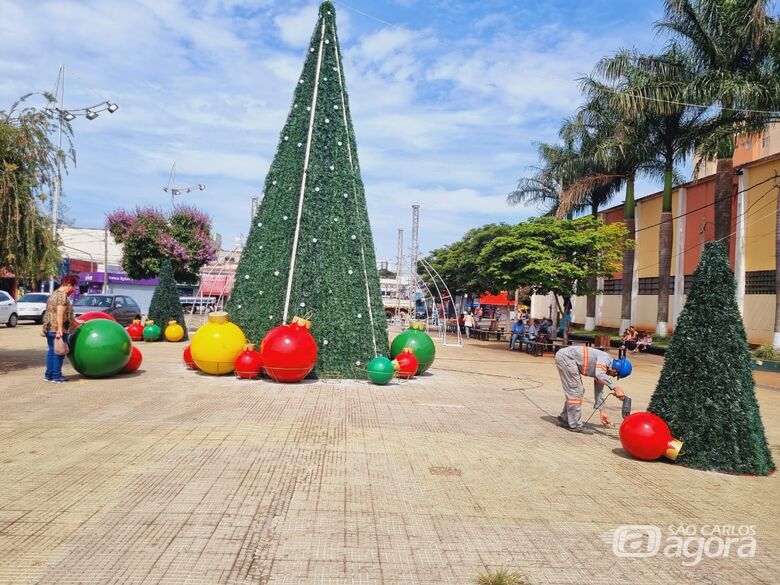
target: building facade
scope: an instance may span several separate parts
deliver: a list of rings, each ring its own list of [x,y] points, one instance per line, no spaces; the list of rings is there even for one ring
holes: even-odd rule
[[[729,241],[730,262],[737,281],[737,300],[742,313],[749,342],[756,344],[773,344],[776,297],[775,282],[776,260],[775,253],[780,175],[780,152],[744,162],[735,154],[734,192],[731,235]],[[715,176],[710,175],[674,188],[672,198],[673,232],[670,295],[669,327],[672,332],[684,304],[705,243],[714,239]],[[637,199],[635,211],[636,233],[631,322],[639,330],[654,331],[657,322],[659,249],[659,223],[661,214],[662,192]],[[601,327],[620,328],[623,284],[623,273],[617,273],[599,283],[602,293],[597,298],[596,325]],[[551,302],[547,297],[536,295],[532,300],[532,314],[539,317],[549,315]],[[623,204],[603,211],[600,216],[607,223],[622,222],[624,218]],[[586,297],[576,297],[573,319],[576,323],[583,323],[586,315]],[[760,137],[749,146],[762,154]],[[780,150],[780,135],[777,135],[775,150]],[[771,145],[775,135],[770,133],[767,143]]]

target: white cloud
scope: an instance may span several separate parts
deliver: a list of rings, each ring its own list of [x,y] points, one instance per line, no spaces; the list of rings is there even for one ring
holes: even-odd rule
[[[91,89],[121,104],[119,112],[88,122],[81,118],[74,123],[80,165],[64,178],[67,201],[76,220],[99,226],[104,213],[120,205],[166,203],[162,188],[174,159],[182,181],[207,183],[207,190],[190,199],[213,215],[216,229],[228,241],[246,230],[250,196],[259,194],[285,118],[317,16],[317,4],[304,0],[284,3],[274,0],[47,0],[0,0],[0,110],[26,91],[51,89],[60,63],[66,63],[66,105],[88,105],[100,100]],[[601,56],[630,42],[635,33],[628,27],[596,34],[566,29],[555,23],[537,27],[491,13],[489,6],[468,22],[457,21],[462,11],[442,3],[436,5],[448,23],[467,31],[459,35],[437,19],[411,18],[405,29],[386,27],[337,5],[340,39],[361,164],[380,256],[394,255],[396,226],[407,225],[411,202],[423,203],[423,249],[438,246],[457,238],[469,228],[488,221],[521,219],[529,210],[505,207],[504,199],[528,164],[535,160],[532,141],[553,140],[561,117],[571,113],[579,101],[576,79]],[[383,7],[390,13],[421,14],[429,5],[408,0],[388,0]]]

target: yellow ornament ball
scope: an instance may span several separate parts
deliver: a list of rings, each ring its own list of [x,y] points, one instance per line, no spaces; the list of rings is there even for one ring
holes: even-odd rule
[[[230,322],[227,312],[220,311],[209,314],[207,323],[200,327],[191,339],[191,355],[199,369],[209,374],[216,375],[228,374],[233,372],[236,359],[243,349],[246,342],[244,334],[238,326]]]
[[[164,333],[166,340],[170,342],[177,342],[182,340],[184,336],[184,330],[182,326],[178,324],[175,320],[171,320],[166,327]]]

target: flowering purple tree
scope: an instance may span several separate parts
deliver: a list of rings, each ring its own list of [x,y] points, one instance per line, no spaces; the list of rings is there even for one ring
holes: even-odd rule
[[[211,237],[211,218],[191,206],[177,206],[168,214],[154,208],[136,208],[132,213],[121,209],[107,215],[107,227],[117,242],[123,246],[122,266],[127,274],[134,279],[145,279],[157,276],[160,272],[162,260],[167,258],[171,261],[175,280],[181,283],[193,283],[197,281],[201,267],[216,258],[216,246]]]

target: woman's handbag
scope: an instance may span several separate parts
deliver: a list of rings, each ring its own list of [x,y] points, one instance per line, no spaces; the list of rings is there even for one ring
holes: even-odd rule
[[[55,337],[54,344],[54,353],[59,356],[66,356],[69,352],[69,347],[62,337]]]

